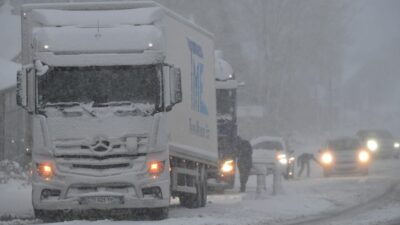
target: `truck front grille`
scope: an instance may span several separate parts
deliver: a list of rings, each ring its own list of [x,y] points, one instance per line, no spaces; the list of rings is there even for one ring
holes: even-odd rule
[[[94,176],[104,176],[117,174],[129,170],[135,170],[144,169],[146,154],[142,153],[136,154],[127,150],[125,138],[108,139],[104,138],[98,138],[91,142],[84,139],[70,140],[63,141],[61,140],[55,142],[55,157],[57,166],[59,170],[65,173],[69,173]]]
[[[100,155],[62,155],[56,156],[56,158],[69,159],[93,159],[101,161],[104,160],[116,158],[136,158],[141,156],[145,156],[147,154],[141,153],[143,154],[134,154],[136,155],[128,154],[118,154]]]
[[[76,164],[72,164],[72,167],[75,168],[80,168],[89,169],[98,170],[115,169],[131,167],[129,163],[119,163],[121,164],[117,164],[99,165],[94,165]]]
[[[112,184],[74,184],[69,187],[66,194],[66,198],[77,197],[84,195],[92,194],[93,195],[100,194],[105,192],[109,193],[126,195],[126,194],[134,196],[136,196],[136,192],[132,184],[126,183],[114,183]]]

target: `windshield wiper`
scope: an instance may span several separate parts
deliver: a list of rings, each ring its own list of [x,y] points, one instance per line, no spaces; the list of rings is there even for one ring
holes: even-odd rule
[[[64,108],[69,107],[80,106],[80,103],[78,102],[60,102],[58,103],[46,103],[44,106],[44,108],[50,107],[59,108]]]
[[[76,102],[61,102],[57,103],[46,103],[44,107],[45,108],[49,107],[51,108],[55,108],[65,113],[64,108],[76,107],[77,106],[81,107],[82,110],[89,114],[89,115],[93,117],[97,117],[93,111],[91,111],[85,107],[82,103]]]
[[[82,104],[80,104],[80,107],[87,113],[93,117],[97,117],[95,113],[92,111],[91,111],[88,109]]]
[[[116,102],[112,102],[98,103],[95,102],[92,106],[95,107],[101,107],[116,106],[124,106],[131,105],[132,103],[128,101],[120,101]]]

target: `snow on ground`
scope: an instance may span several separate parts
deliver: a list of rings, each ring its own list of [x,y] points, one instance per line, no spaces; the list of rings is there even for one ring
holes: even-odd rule
[[[169,219],[161,221],[124,221],[112,222],[107,220],[97,221],[74,221],[64,222],[63,225],[87,224],[105,225],[113,223],[124,224],[164,224],[201,225],[275,223],[336,211],[344,210],[350,207],[367,201],[385,192],[395,179],[399,178],[396,173],[400,168],[398,159],[375,163],[371,169],[371,174],[367,177],[352,176],[348,177],[342,177],[322,178],[320,170],[315,166],[311,178],[302,178],[284,182],[284,194],[273,196],[270,189],[265,193],[256,194],[256,184],[255,177],[250,178],[247,193],[238,193],[238,187],[231,191],[227,191],[225,195],[209,195],[207,207],[198,209],[191,209],[181,208],[176,199],[172,200]],[[33,217],[30,200],[30,187],[16,182],[6,185],[0,185],[0,213],[24,217]],[[381,216],[396,212],[394,208],[381,213],[375,212]],[[15,224],[28,223],[15,220],[1,223],[0,224]],[[268,179],[268,188],[273,180]]]
[[[31,186],[25,181],[16,180],[12,180],[6,184],[0,184],[0,217],[9,216],[16,217],[14,216],[23,217],[32,217],[33,213],[32,206],[30,201],[31,195]]]
[[[347,220],[344,222],[343,220],[339,220],[336,222],[329,223],[329,225],[340,225],[344,224],[349,225],[373,225],[390,224],[390,222],[395,220],[398,221],[400,213],[400,204],[398,203],[396,204],[390,204],[384,207],[380,207],[370,211],[360,214],[357,215],[356,219],[351,221]]]

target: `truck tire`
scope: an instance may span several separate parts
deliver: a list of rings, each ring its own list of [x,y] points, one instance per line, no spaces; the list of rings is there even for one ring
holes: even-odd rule
[[[169,211],[169,207],[162,207],[160,208],[148,209],[148,214],[150,219],[153,220],[163,220],[167,218],[168,218]]]
[[[62,217],[61,212],[48,210],[44,210],[34,209],[34,212],[35,218],[42,220],[44,222],[55,222],[62,221]]]
[[[198,170],[199,172],[199,176],[197,180],[195,182],[196,192],[195,194],[191,194],[185,193],[181,194],[179,198],[180,199],[180,203],[183,207],[192,208],[198,208],[203,207],[206,205],[207,199],[207,175],[206,170],[204,165],[200,165]]]

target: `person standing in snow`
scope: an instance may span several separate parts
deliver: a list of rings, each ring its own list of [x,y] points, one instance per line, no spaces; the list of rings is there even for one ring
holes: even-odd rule
[[[304,153],[297,157],[297,165],[300,166],[300,169],[298,173],[298,177],[300,177],[301,176],[303,172],[305,167],[307,168],[307,177],[310,177],[310,161],[312,160],[318,163],[318,162],[312,153]]]
[[[237,161],[237,165],[239,170],[240,178],[240,192],[245,192],[246,188],[246,186],[252,165],[252,148],[250,142],[239,137],[237,139],[237,150],[238,152],[237,157],[238,157]]]

